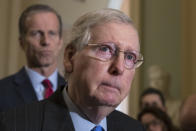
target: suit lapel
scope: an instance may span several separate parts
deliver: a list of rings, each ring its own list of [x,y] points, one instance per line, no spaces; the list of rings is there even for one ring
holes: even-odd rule
[[[36,101],[37,99],[36,95],[31,83],[29,78],[26,72],[24,66],[15,76],[14,81],[16,85],[15,87],[16,91],[21,98],[22,98],[25,103],[31,103],[32,101]]]
[[[121,131],[118,129],[118,125],[117,127],[115,123],[117,122],[113,121],[112,120],[111,118],[110,120],[107,116],[107,131]]]
[[[58,86],[56,87],[60,87],[65,86],[66,83],[64,78],[58,73]]]
[[[112,112],[112,114],[111,112],[109,116],[107,116],[107,130],[110,131],[121,131],[122,129],[121,125],[119,125],[120,121],[119,122],[118,115],[117,117],[115,111]]]
[[[61,87],[47,100],[48,102],[46,103],[44,108],[45,108],[44,120],[43,131],[74,131],[74,127],[67,107],[63,99],[62,92],[63,87]]]
[[[38,100],[36,94],[34,90],[31,82],[28,75],[27,74],[25,69],[24,67],[15,75],[14,79],[14,83],[16,84],[15,88],[17,93],[21,98],[24,102],[25,103],[31,103],[32,101],[36,101]],[[61,86],[65,85],[65,81],[63,77],[58,73],[58,87]]]

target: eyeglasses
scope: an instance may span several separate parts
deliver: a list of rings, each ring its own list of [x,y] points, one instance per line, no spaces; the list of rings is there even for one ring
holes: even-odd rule
[[[143,62],[143,58],[142,54],[138,53],[140,52],[134,51],[124,51],[119,49],[116,45],[117,44],[111,43],[99,43],[95,44],[87,44],[87,46],[91,46],[91,50],[89,51],[89,55],[94,58],[98,59],[98,60],[106,62],[110,60],[119,55],[119,53],[124,53],[124,62],[125,68],[130,69],[138,68]]]

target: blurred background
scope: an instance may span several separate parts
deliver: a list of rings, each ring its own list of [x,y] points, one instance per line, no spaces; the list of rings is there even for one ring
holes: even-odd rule
[[[32,4],[39,3],[48,4],[57,10],[62,17],[64,26],[64,38],[66,39],[67,34],[66,34],[71,27],[73,22],[82,14],[89,11],[102,8],[113,8],[121,10],[131,17],[135,23],[139,31],[141,43],[141,51],[144,56],[144,64],[137,70],[137,74],[129,96],[127,98],[119,107],[119,109],[128,114],[134,116],[138,113],[138,101],[141,91],[148,86],[148,68],[153,65],[159,65],[170,74],[171,82],[168,94],[175,99],[181,100],[193,93],[196,93],[196,39],[196,0],[0,0],[0,43],[0,79],[5,77],[18,71],[26,62],[23,52],[20,47],[18,40],[18,18],[22,11],[28,6]],[[63,74],[62,58],[63,60],[63,49],[59,59],[59,69]]]

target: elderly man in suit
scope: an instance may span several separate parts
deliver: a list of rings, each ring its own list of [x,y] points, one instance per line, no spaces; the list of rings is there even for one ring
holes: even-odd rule
[[[120,11],[112,9],[103,9],[99,10],[93,11],[82,16],[74,23],[69,41],[67,41],[67,45],[65,49],[64,58],[65,75],[67,79],[67,85],[62,87],[48,99],[18,108],[1,114],[0,119],[0,129],[6,131],[23,131],[27,130],[50,131],[131,131],[129,130],[137,131],[142,131],[144,130],[140,123],[132,118],[116,110],[115,109],[128,94],[135,74],[136,68],[142,64],[143,58],[140,52],[139,38],[138,33],[131,19]]]
[[[0,111],[4,111],[8,109],[13,107],[22,105],[26,103],[30,103],[33,101],[41,100],[51,95],[57,88],[59,86],[65,85],[65,82],[58,72],[57,67],[57,60],[58,54],[62,46],[62,23],[60,15],[52,8],[46,5],[41,5],[33,5],[27,8],[22,14],[19,19],[19,34],[20,34],[19,38],[20,44],[25,53],[27,62],[27,66],[24,67],[17,73],[0,80]]]

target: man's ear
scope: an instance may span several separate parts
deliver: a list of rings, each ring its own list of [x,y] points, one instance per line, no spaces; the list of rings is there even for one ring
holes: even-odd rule
[[[73,60],[73,56],[75,55],[76,51],[75,47],[71,46],[73,45],[69,45],[65,48],[64,55],[64,67],[66,72],[69,73],[73,72],[73,63],[74,65]]]

